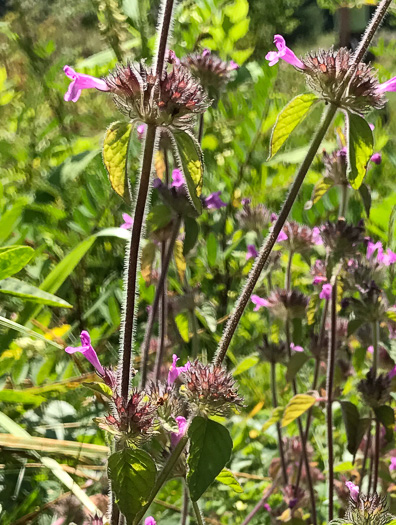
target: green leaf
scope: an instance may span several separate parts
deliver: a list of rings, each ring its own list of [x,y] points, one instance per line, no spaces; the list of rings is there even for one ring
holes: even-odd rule
[[[204,166],[203,161],[203,156],[201,148],[198,142],[190,132],[184,131],[173,131],[171,137],[174,147],[173,149],[177,165],[183,173],[191,203],[198,215],[202,213],[202,203],[200,198],[202,191]]]
[[[264,424],[262,428],[262,432],[264,432],[274,424],[280,421],[281,418],[284,412],[284,408],[282,407],[278,407],[274,409],[272,414],[269,420]]]
[[[316,398],[312,396],[305,394],[298,394],[292,398],[288,404],[285,408],[282,420],[282,427],[285,427],[299,417],[315,404]]]
[[[38,406],[46,400],[46,398],[42,396],[36,395],[26,392],[22,390],[16,390],[6,389],[0,391],[0,402],[5,403],[19,403],[33,405]]]
[[[108,476],[112,483],[112,488],[115,494],[115,501],[127,520],[128,525],[132,524],[133,521],[136,516],[148,502],[152,490],[156,479],[156,467],[154,462],[150,455],[145,451],[140,449],[132,449],[126,448],[111,455],[108,460]]]
[[[183,255],[186,256],[191,250],[195,245],[197,241],[199,233],[199,226],[196,220],[190,217],[184,217],[185,236],[183,248]]]
[[[260,360],[259,356],[257,354],[253,354],[244,358],[241,362],[239,362],[235,368],[232,373],[234,377],[243,373],[256,365]]]
[[[352,403],[348,401],[340,401],[341,406],[342,414],[346,430],[347,438],[348,445],[347,446],[348,451],[354,456],[358,449],[364,434],[367,428],[369,421],[368,419],[360,419],[359,413],[357,407]]]
[[[0,281],[0,293],[8,294],[14,296],[19,297],[24,300],[44,305],[66,308],[72,308],[72,305],[60,298],[52,294],[42,291],[41,289],[27,283],[14,278],[8,278]]]
[[[24,334],[24,335],[42,340],[58,349],[63,349],[64,347],[55,342],[48,339],[43,335],[36,332],[26,327],[15,322],[0,316],[0,325],[5,327],[9,329],[12,329]]]
[[[175,318],[175,322],[183,341],[188,342],[189,342],[189,327],[188,316],[184,313],[179,313]]]
[[[208,263],[210,267],[214,267],[216,263],[217,259],[218,246],[215,234],[211,231],[207,239],[207,257]]]
[[[25,207],[27,203],[26,199],[21,199],[15,202],[13,207],[7,210],[0,218],[0,244],[7,240],[7,239],[15,229],[16,225],[20,220]]]
[[[94,391],[99,393],[105,397],[109,399],[112,399],[113,393],[112,389],[107,385],[103,383],[99,382],[83,382],[82,385]]]
[[[308,93],[297,96],[286,105],[279,114],[272,132],[270,144],[270,152],[267,160],[271,159],[274,156],[284,143],[292,132],[303,120],[312,106],[318,99],[316,95]]]
[[[370,214],[371,202],[372,202],[371,195],[369,188],[364,184],[362,184],[359,188],[359,192],[362,199],[365,211],[368,218],[369,218]]]
[[[316,184],[314,188],[312,193],[311,200],[306,203],[304,207],[305,211],[311,209],[313,205],[317,203],[326,193],[332,186],[333,182],[328,178],[321,178]]]
[[[225,468],[220,473],[215,479],[219,482],[229,487],[237,493],[241,493],[244,492],[244,491],[237,479],[231,471]]]
[[[390,441],[392,439],[395,423],[395,416],[393,408],[387,405],[383,405],[374,409],[375,414],[378,420],[382,423],[385,428],[386,432],[386,439]]]
[[[128,151],[131,134],[133,127],[132,123],[122,122],[115,122],[110,125],[106,132],[103,145],[103,160],[108,173],[109,178],[111,185],[115,192],[128,202],[130,200],[129,185],[129,181],[127,172],[128,162]]]
[[[31,247],[25,246],[12,246],[0,249],[0,280],[4,279],[18,272],[29,262],[33,255],[34,251]]]
[[[167,206],[163,204],[158,204],[153,206],[148,215],[147,220],[150,225],[151,229],[154,230],[160,229],[166,227],[172,219],[172,213],[171,209]]]
[[[373,153],[373,134],[366,120],[362,117],[353,113],[347,112],[346,119],[348,134],[348,169],[347,173],[350,184],[355,190],[359,189],[366,174],[368,163]]]
[[[187,267],[185,257],[184,259],[183,250],[183,241],[179,240],[175,240],[174,251],[174,257],[177,270],[180,280],[183,284],[184,281],[186,268]]]
[[[286,377],[286,381],[289,382],[293,380],[297,373],[302,367],[310,358],[305,352],[295,352],[290,359],[287,368]]]
[[[190,439],[190,449],[188,459],[188,463],[189,469],[187,477],[187,481],[192,501],[197,501],[220,473],[230,458],[233,446],[232,440],[228,431],[224,426],[212,420],[197,415],[193,420],[189,428],[188,432]]]

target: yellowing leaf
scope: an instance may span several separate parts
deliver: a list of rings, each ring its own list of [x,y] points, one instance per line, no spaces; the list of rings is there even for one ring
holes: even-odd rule
[[[103,160],[108,173],[111,185],[115,192],[127,201],[129,200],[129,185],[127,173],[127,165],[128,149],[132,128],[132,124],[123,122],[115,122],[110,125],[106,132],[103,145]]]
[[[286,407],[283,415],[282,422],[282,427],[286,426],[306,412],[309,408],[315,404],[316,400],[314,397],[306,394],[298,394],[292,398]]]
[[[152,267],[155,257],[155,247],[154,243],[149,243],[144,246],[142,251],[141,262],[141,274],[147,286],[151,283],[152,271]]]
[[[301,123],[314,103],[318,100],[317,96],[313,94],[303,94],[296,97],[287,104],[278,115],[277,120],[273,129],[270,144],[270,151],[268,159],[272,158],[278,151],[294,129]]]
[[[215,479],[219,482],[229,487],[235,491],[236,493],[240,493],[244,492],[242,487],[235,476],[234,475],[231,471],[225,468],[220,472],[220,473]]]
[[[164,158],[164,155],[162,151],[157,151],[154,157],[154,165],[157,176],[159,179],[163,180],[166,169]]]
[[[283,413],[283,407],[278,407],[274,409],[270,419],[263,425],[262,430],[264,432],[274,424],[278,422],[281,418]]]

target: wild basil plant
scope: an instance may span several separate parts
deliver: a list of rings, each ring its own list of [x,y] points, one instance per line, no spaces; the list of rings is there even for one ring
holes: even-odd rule
[[[242,227],[268,226],[269,232],[260,249],[249,244],[246,259],[256,260],[226,325],[212,365],[203,361],[197,337],[190,361],[182,363],[175,353],[167,377],[163,377],[166,342],[167,279],[169,265],[181,232],[193,236],[191,226],[204,209],[226,208],[219,191],[205,197],[204,159],[201,148],[206,110],[220,101],[223,89],[239,66],[232,61],[224,62],[207,49],[179,58],[171,49],[171,26],[178,23],[174,18],[175,0],[163,0],[159,22],[156,53],[151,65],[133,60],[119,65],[103,79],[78,73],[68,65],[63,70],[71,81],[64,100],[77,103],[84,89],[96,88],[99,96],[111,96],[124,118],[108,127],[103,144],[103,158],[113,190],[131,206],[131,214],[124,214],[124,229],[131,232],[125,258],[123,317],[118,364],[111,368],[102,367],[87,331],[81,332],[81,346],[65,348],[68,353],[82,352],[102,380],[90,386],[108,399],[109,413],[96,422],[107,433],[112,452],[108,459],[110,506],[107,517],[93,517],[93,524],[129,525],[156,523],[149,510],[162,487],[170,478],[182,478],[186,488],[181,523],[186,523],[190,500],[197,524],[206,522],[197,503],[215,479],[233,487],[238,482],[227,468],[234,445],[227,428],[216,419],[245,410],[238,386],[223,362],[246,306],[252,301],[257,312],[264,308],[280,329],[281,338],[263,334],[262,359],[270,362],[273,415],[267,426],[275,424],[280,461],[271,486],[242,522],[247,525],[260,511],[291,523],[318,523],[324,520],[357,524],[370,523],[386,524],[394,518],[377,492],[381,440],[394,424],[393,410],[388,403],[393,372],[379,373],[380,342],[388,330],[394,335],[395,315],[384,291],[386,269],[396,262],[396,253],[365,237],[364,224],[350,224],[344,221],[351,191],[358,191],[367,209],[370,196],[363,179],[370,164],[382,162],[379,153],[374,152],[373,133],[365,115],[386,105],[386,92],[396,90],[395,78],[379,84],[374,67],[362,61],[392,1],[382,0],[356,50],[319,50],[299,59],[279,34],[274,36],[275,51],[269,51],[266,58],[273,67],[282,59],[295,68],[295,75],[304,75],[309,91],[294,98],[279,114],[271,135],[270,152],[271,159],[314,106],[323,105],[323,115],[279,214],[262,206],[254,208],[246,197],[239,217]],[[287,219],[306,175],[337,113],[343,114],[344,124],[339,151],[325,155],[326,176],[306,207],[312,207],[331,186],[340,188],[339,219],[312,229]],[[156,192],[173,215],[169,227],[160,240],[161,269],[141,348],[136,348],[134,333],[140,329],[138,319],[138,285],[142,241],[152,192]],[[373,365],[357,386],[368,410],[364,418],[353,403],[341,400],[334,386],[336,355],[352,332],[370,342]],[[348,449],[356,460],[357,449],[365,442],[364,459],[355,479],[346,480],[345,489],[351,492],[345,520],[334,520],[334,480],[333,405],[336,400],[341,403],[348,439]],[[327,509],[320,508],[314,482],[320,474],[312,464],[310,429],[315,407],[325,407],[327,416],[328,478]],[[284,288],[265,288],[266,298],[253,291],[266,264],[276,265],[275,243],[289,256]],[[319,247],[321,255],[312,268],[312,298],[293,288],[292,272],[294,256],[306,256]],[[128,172],[129,142],[137,135],[142,144],[141,163],[136,188],[131,184]],[[286,407],[278,407],[277,364],[288,363],[287,377],[293,396]],[[309,358],[315,361],[314,381],[308,394],[299,392],[296,374]],[[154,370],[149,370],[149,350],[157,314],[161,323]],[[293,444],[282,436],[284,427],[295,420],[299,435]],[[326,388],[318,393],[318,378],[327,347]],[[303,340],[302,322],[309,310],[312,318],[320,317]],[[281,490],[284,500],[278,509],[267,502],[273,492]],[[367,491],[361,490],[370,457],[371,464]],[[154,177],[154,164],[162,161],[161,177]],[[139,357],[139,370],[134,370],[134,351]],[[302,347],[309,341],[309,352]],[[367,330],[358,332],[364,323]]]

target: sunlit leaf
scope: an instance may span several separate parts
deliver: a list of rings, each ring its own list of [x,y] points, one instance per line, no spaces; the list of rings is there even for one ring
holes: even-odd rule
[[[303,414],[311,407],[315,404],[316,398],[312,396],[305,394],[298,394],[293,397],[285,408],[282,420],[282,427],[285,427]]]
[[[72,305],[60,298],[50,293],[44,291],[32,285],[11,277],[0,281],[0,293],[7,294],[35,303],[57,307],[68,308],[72,308]]]
[[[260,360],[259,356],[257,354],[253,354],[244,358],[243,360],[239,362],[235,369],[232,371],[233,376],[237,376],[255,366]]]
[[[0,249],[0,280],[4,279],[18,272],[29,262],[33,255],[34,251],[31,247],[25,246],[12,246]]]
[[[174,254],[175,262],[178,274],[181,282],[184,282],[186,267],[186,261],[183,254],[183,241],[180,240],[176,240],[174,247]]]
[[[270,151],[268,160],[274,156],[284,143],[292,132],[303,120],[312,106],[318,99],[316,95],[310,93],[297,96],[286,105],[279,114],[273,129],[270,144]]]
[[[223,469],[220,473],[215,479],[219,482],[229,487],[237,493],[242,493],[243,489],[237,479],[231,471],[227,469]]]
[[[127,201],[129,201],[129,181],[127,172],[128,160],[128,153],[129,143],[133,126],[130,122],[114,122],[109,127],[106,132],[103,145],[103,160],[108,173],[111,185],[115,192]]]
[[[278,422],[279,422],[282,417],[284,411],[284,407],[278,407],[274,409],[272,414],[269,420],[264,424],[262,428],[262,432],[264,432],[274,424]]]
[[[366,174],[368,163],[373,153],[373,133],[366,120],[362,117],[353,113],[347,112],[346,117],[348,141],[348,171],[347,173],[350,184],[355,189],[359,189]]]

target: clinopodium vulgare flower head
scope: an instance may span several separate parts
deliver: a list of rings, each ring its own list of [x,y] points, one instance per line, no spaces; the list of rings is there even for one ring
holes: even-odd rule
[[[368,407],[376,408],[389,402],[390,397],[391,379],[388,374],[381,374],[376,377],[371,369],[367,374],[365,379],[361,380],[358,384],[358,390],[361,394],[364,402]]]
[[[116,415],[110,415],[105,418],[105,425],[100,425],[105,429],[117,434],[125,440],[137,445],[149,440],[153,432],[154,416],[155,416],[157,407],[146,398],[147,394],[143,391],[132,389],[128,403],[120,396],[116,396],[114,400],[116,412]]]
[[[353,58],[353,53],[346,48],[341,48],[337,51],[331,50],[320,50],[317,52],[308,54],[303,61],[308,85],[324,99],[334,103],[342,80],[352,64]],[[384,105],[386,100],[379,87],[376,70],[369,65],[362,62],[357,66],[339,103],[343,107],[347,108],[358,113],[364,113],[374,109],[381,109]]]
[[[288,354],[286,344],[283,342],[276,343],[269,341],[267,337],[264,337],[263,345],[259,347],[264,360],[273,363],[281,363],[285,362]]]
[[[252,295],[251,298],[252,302],[256,305],[254,311],[256,311],[261,307],[270,308],[276,317],[293,319],[294,318],[302,318],[305,316],[305,312],[308,305],[309,299],[302,293],[296,290],[290,291],[282,289],[278,289],[273,291],[267,300],[256,295]]]
[[[313,245],[317,244],[316,239],[315,233],[312,229],[305,225],[301,225],[294,221],[289,221],[284,224],[282,231],[286,236],[282,238],[283,245],[287,247],[291,251],[300,253],[305,252],[310,249]]]
[[[336,260],[348,257],[352,257],[357,252],[356,247],[358,244],[363,242],[363,235],[364,229],[362,223],[356,226],[346,223],[344,219],[340,219],[334,223],[328,222],[321,228],[321,236],[326,247],[328,247],[333,258]]]
[[[336,524],[369,525],[385,525],[391,522],[395,517],[389,513],[386,497],[382,497],[375,493],[369,495],[363,494],[360,492],[351,493],[351,495],[344,519],[338,519],[333,521],[328,525]]]
[[[237,409],[242,406],[242,398],[239,397],[235,381],[232,376],[226,369],[212,365],[204,365],[196,360],[186,372],[182,376],[184,384],[183,393],[187,397],[188,401],[196,407],[200,413],[207,415],[217,415],[224,416],[230,413],[231,409]]]
[[[233,61],[227,62],[223,61],[217,56],[212,54],[209,49],[204,49],[201,53],[191,54],[182,59],[182,63],[191,70],[192,74],[197,77],[202,85],[207,91],[211,97],[217,98],[220,90],[230,81],[231,75],[239,66]]]

